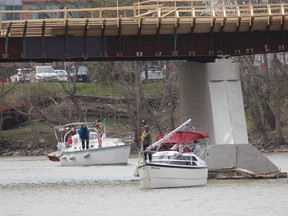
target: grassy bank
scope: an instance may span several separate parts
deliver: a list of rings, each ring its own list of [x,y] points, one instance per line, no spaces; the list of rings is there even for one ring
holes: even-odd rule
[[[104,85],[97,83],[76,83],[76,91],[77,95],[89,95],[100,96],[123,97],[126,88],[130,86],[135,87],[136,86],[132,84],[112,83],[109,85]],[[12,88],[14,89],[8,94],[4,96],[9,99],[13,98],[22,92],[43,91],[51,91],[51,89],[58,93],[63,93],[65,89],[70,89],[73,87],[73,83],[67,82],[69,83],[49,82],[41,83],[20,83],[15,86],[15,88],[13,84],[5,84],[2,89],[2,92],[8,91]],[[144,94],[147,96],[156,96],[160,94],[164,90],[165,86],[165,82],[159,81],[155,82],[151,82],[146,84],[141,84],[144,90]],[[174,82],[173,85],[178,85],[178,82]]]

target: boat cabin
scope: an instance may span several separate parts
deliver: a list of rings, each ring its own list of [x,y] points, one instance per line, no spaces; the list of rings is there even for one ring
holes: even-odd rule
[[[152,157],[152,162],[155,163],[161,163],[179,165],[185,165],[198,166],[202,165],[202,163],[203,161],[197,156],[191,153],[181,153],[177,151],[163,151],[159,152],[156,152]]]

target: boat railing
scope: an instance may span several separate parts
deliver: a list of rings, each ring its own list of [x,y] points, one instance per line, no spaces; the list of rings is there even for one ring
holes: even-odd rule
[[[132,144],[134,141],[135,140],[135,136],[133,131],[129,132],[121,133],[115,133],[108,137],[112,138],[116,138],[125,143],[126,144]]]
[[[65,150],[66,146],[67,145],[63,142],[58,142],[57,145],[57,149],[59,152],[63,152]]]

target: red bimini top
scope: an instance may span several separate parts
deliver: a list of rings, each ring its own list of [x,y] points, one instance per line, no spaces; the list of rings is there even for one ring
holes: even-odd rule
[[[199,131],[178,131],[168,139],[163,142],[163,144],[169,144],[167,143],[174,144],[183,144],[194,141],[195,140],[202,139],[210,137],[209,136],[207,132]],[[167,134],[161,134],[157,136],[157,140],[159,140],[165,136]]]

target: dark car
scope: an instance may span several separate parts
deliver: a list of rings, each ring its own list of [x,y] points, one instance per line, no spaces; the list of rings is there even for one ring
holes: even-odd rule
[[[85,66],[79,66],[77,76],[77,81],[82,82],[88,82],[88,73],[89,71],[87,67]]]
[[[89,71],[87,67],[85,66],[79,66],[76,79],[76,82],[89,82],[88,75]],[[76,69],[74,67],[70,73],[70,78],[72,82],[74,79]]]
[[[88,75],[89,71],[87,67],[85,66],[79,66],[76,79],[75,81],[78,82],[89,82]],[[70,73],[70,78],[71,82],[73,82],[75,74],[76,69],[74,67]]]

